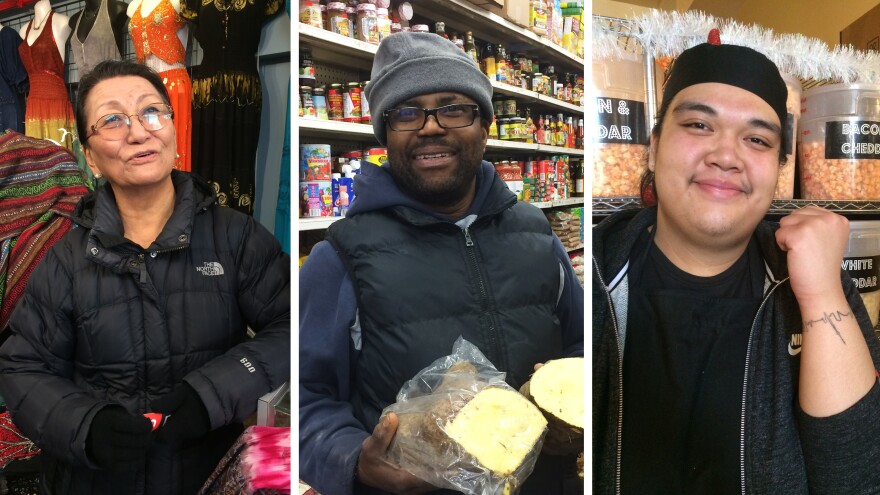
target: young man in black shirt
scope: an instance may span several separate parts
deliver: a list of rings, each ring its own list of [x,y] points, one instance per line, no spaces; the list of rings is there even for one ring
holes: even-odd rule
[[[817,207],[802,208],[774,224],[763,221],[773,198],[779,167],[785,160],[787,90],[775,65],[762,54],[741,46],[701,44],[682,53],[674,63],[653,132],[645,183],[657,198],[655,207],[615,214],[593,230],[593,339],[594,493],[652,494],[667,493],[867,493],[880,487],[880,471],[871,463],[880,456],[880,388],[875,377],[880,348],[859,295],[840,267],[849,232],[847,219]]]

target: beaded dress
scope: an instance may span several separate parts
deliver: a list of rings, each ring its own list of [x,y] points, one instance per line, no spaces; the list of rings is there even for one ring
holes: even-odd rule
[[[177,35],[178,31],[185,26],[185,21],[175,9],[169,0],[162,0],[146,17],[142,14],[140,5],[136,7],[129,23],[129,31],[133,44],[137,61],[157,71],[162,78],[169,95],[174,115],[178,159],[177,168],[184,171],[191,171],[192,143],[192,100],[193,96],[192,81],[185,67],[186,50]]]

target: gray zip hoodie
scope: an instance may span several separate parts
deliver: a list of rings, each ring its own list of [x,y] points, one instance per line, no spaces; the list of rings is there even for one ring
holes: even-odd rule
[[[876,383],[865,397],[845,411],[827,418],[813,418],[800,410],[797,399],[802,323],[799,307],[789,284],[785,253],[778,248],[774,234],[779,224],[762,221],[755,232],[766,266],[764,299],[753,320],[743,378],[740,442],[740,488],[742,494],[880,494],[880,387]],[[609,217],[593,229],[592,333],[593,345],[593,489],[595,494],[619,494],[622,427],[623,401],[622,357],[626,331],[629,256],[640,232],[656,222],[656,208],[641,210],[628,210]],[[849,277],[841,271],[844,289],[867,341],[876,369],[880,361],[880,345],[863,304]]]

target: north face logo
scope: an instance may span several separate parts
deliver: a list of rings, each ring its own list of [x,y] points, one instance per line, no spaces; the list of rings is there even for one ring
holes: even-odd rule
[[[218,276],[224,274],[224,270],[222,266],[219,262],[206,262],[200,267],[196,267],[196,270],[199,271],[202,275],[209,276]]]

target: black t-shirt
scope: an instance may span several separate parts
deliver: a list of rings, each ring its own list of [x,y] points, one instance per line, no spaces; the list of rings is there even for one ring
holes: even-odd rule
[[[743,381],[749,334],[763,291],[764,265],[754,238],[743,256],[723,273],[710,277],[697,277],[679,269],[654,245],[652,235],[646,231],[641,237],[630,259],[629,280],[629,303],[623,367],[623,410],[621,484],[623,495],[740,493],[740,431]]]

